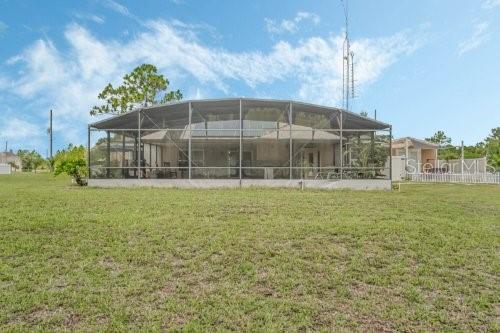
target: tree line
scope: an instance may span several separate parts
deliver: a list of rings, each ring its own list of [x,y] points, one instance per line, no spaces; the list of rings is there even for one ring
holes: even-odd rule
[[[31,151],[22,149],[17,151],[17,155],[21,161],[21,165],[22,171],[36,172],[37,170],[45,168],[45,170],[48,166],[47,162],[38,152],[34,150]],[[11,161],[11,166],[17,170],[17,165]]]
[[[466,159],[486,157],[489,166],[495,168],[495,170],[500,171],[500,126],[492,129],[489,135],[482,141],[474,145],[464,146],[464,158]],[[458,147],[451,144],[452,139],[445,134],[444,131],[438,131],[432,136],[424,140],[441,145],[438,151],[438,158],[447,161],[461,158],[461,147]]]

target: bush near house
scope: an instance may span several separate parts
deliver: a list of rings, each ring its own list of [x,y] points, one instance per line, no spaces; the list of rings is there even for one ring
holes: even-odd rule
[[[55,176],[64,173],[73,178],[78,185],[82,186],[86,185],[86,177],[88,172],[85,158],[86,150],[82,145],[78,146],[74,146],[70,144],[66,150],[62,150],[57,152],[53,159],[54,173]]]

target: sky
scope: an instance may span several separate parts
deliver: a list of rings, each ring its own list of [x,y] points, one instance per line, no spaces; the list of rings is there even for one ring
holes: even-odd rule
[[[88,123],[104,118],[89,116],[91,106],[99,104],[97,96],[107,83],[119,84],[124,74],[143,63],[153,63],[169,80],[171,89],[181,89],[185,99],[236,97],[253,97],[297,100],[331,106],[342,106],[342,45],[345,28],[342,0],[238,0],[147,0],[141,1],[119,0],[46,1],[0,0],[0,143],[11,149],[35,149],[45,156],[48,150],[48,110],[54,110],[54,151],[72,144],[86,144]],[[366,111],[372,117],[377,109],[377,119],[392,124],[394,137],[411,136],[424,139],[441,129],[457,143],[473,144],[484,139],[494,127],[500,126],[500,0],[349,0],[349,31],[354,54],[355,90],[352,112]]]

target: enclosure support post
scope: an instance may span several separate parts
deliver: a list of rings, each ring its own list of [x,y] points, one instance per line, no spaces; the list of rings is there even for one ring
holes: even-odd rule
[[[462,139],[461,144],[461,159],[460,157],[461,163],[461,173],[463,176],[464,170],[464,143]]]
[[[409,152],[409,145],[408,138],[405,138],[405,177],[408,170],[408,166]]]
[[[192,151],[191,153],[192,147],[191,149],[192,143],[192,123],[191,125],[192,119],[192,105],[190,101],[189,103],[189,107],[188,111],[189,113],[188,117],[189,121],[189,128],[188,147],[188,178],[191,179],[192,175],[192,166],[191,168],[192,160]]]
[[[243,100],[239,99],[239,120],[240,118],[239,125],[240,130],[239,133],[239,180],[240,188],[242,185],[242,170],[243,150],[243,146],[242,142],[243,138],[243,127],[242,106],[242,101]]]
[[[106,178],[110,178],[110,156],[111,152],[110,141],[110,132],[108,131],[105,133],[107,134],[106,153]]]
[[[125,166],[125,133],[126,132],[122,131],[122,157],[121,162],[122,174],[122,178],[125,178],[126,172],[124,168]]]
[[[389,172],[391,184],[391,190],[392,188],[392,178],[393,180],[392,173],[392,125],[390,126],[389,142],[389,160]]]
[[[340,179],[343,179],[343,164],[344,160],[343,147],[343,112],[344,111],[340,110],[340,122],[339,126],[340,142]]]
[[[292,180],[293,178],[293,146],[292,135],[292,131],[293,115],[292,117],[293,107],[292,102],[290,102],[289,107],[289,117],[288,122],[289,120],[289,131],[290,129],[289,136],[289,179]]]
[[[438,168],[438,169],[440,168],[439,164],[438,153],[438,149],[440,148],[437,148],[434,150],[435,154],[435,159],[434,168]]]
[[[90,135],[91,129],[90,131],[90,126],[88,126],[88,130],[87,147],[87,163],[88,173],[88,177],[90,180],[91,173],[90,156]]]
[[[49,157],[51,160],[52,163],[53,153],[53,125],[52,127],[53,119],[53,112],[51,108],[50,112],[50,116],[49,133]],[[50,163],[50,171],[53,172],[53,165],[54,164]],[[6,151],[7,153],[7,148]]]
[[[138,113],[138,141],[137,160],[137,165],[138,175],[138,179],[141,179],[141,110],[139,110]]]

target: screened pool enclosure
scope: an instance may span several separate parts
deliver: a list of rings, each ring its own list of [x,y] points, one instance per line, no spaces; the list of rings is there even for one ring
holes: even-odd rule
[[[288,180],[288,185],[298,180],[330,182],[346,180],[390,180],[391,127],[387,124],[339,109],[291,101],[237,98],[216,100],[196,100],[142,108],[89,125],[88,146],[89,184],[105,184],[96,180],[114,180],[114,184],[127,184],[126,180],[147,181],[151,184],[168,184],[170,179],[172,184],[182,184],[181,180],[211,180],[213,184],[230,184],[236,180],[240,186],[246,180],[260,180],[270,182]]]

